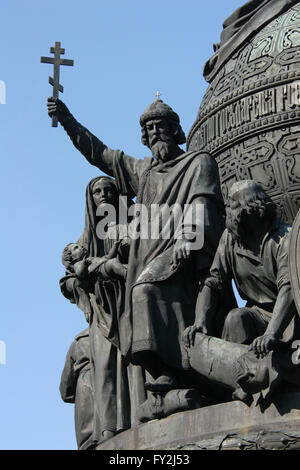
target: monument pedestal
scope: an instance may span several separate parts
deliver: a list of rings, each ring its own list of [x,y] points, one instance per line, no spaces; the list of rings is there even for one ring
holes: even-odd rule
[[[300,449],[300,392],[295,393],[283,393],[275,397],[272,404],[263,412],[259,406],[253,405],[249,407],[244,403],[237,401],[206,407],[199,409],[175,414],[162,420],[155,420],[119,434],[98,446],[97,450],[218,450],[287,450]]]

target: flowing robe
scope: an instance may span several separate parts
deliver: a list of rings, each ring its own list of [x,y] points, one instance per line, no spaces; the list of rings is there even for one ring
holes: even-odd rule
[[[84,282],[77,280],[75,274],[71,273],[60,280],[60,285],[63,295],[78,306],[85,314],[89,323],[89,335],[94,392],[94,426],[93,441],[97,443],[102,440],[102,431],[107,430],[117,432],[128,428],[134,424],[137,406],[145,400],[144,381],[143,373],[139,367],[127,367],[121,354],[119,348],[118,316],[124,308],[125,290],[125,282],[120,280],[98,279],[96,273]],[[92,196],[92,186],[100,177],[92,179],[87,188],[86,197],[85,230],[77,242],[86,248],[90,257],[102,257],[107,255],[114,244],[119,242],[118,259],[125,264],[128,260],[128,246],[117,224],[109,225],[106,239],[100,240],[96,234],[96,208]]]
[[[217,164],[210,155],[197,152],[185,153],[161,165],[153,158],[135,159],[118,150],[112,151],[71,116],[62,123],[75,145],[87,159],[91,163],[107,174],[115,177],[119,192],[130,197],[137,197],[136,202],[150,209],[152,204],[172,206],[177,203],[183,210],[185,204],[195,205],[204,204],[204,225],[199,221],[204,232],[204,248],[194,253],[191,260],[183,266],[172,267],[172,259],[177,227],[171,227],[169,239],[164,239],[162,235],[154,238],[143,239],[136,235],[140,229],[138,223],[131,240],[126,289],[125,308],[119,319],[119,330],[121,351],[130,361],[134,362],[136,353],[142,351],[151,351],[157,353],[161,361],[170,366],[180,369],[189,367],[186,351],[181,345],[181,336],[186,327],[193,324],[196,300],[201,278],[207,274],[224,227],[223,201],[220,188]]]
[[[60,387],[61,396],[64,402],[69,403],[75,403],[75,425],[77,445],[80,450],[88,449],[93,443],[94,419],[94,409],[93,378],[90,353],[89,329],[87,329],[76,336],[68,351],[64,367],[61,378]]]
[[[73,274],[69,274],[60,280],[60,284],[63,295],[78,306],[84,313],[89,323],[88,339],[91,359],[90,363],[93,391],[93,401],[89,400],[90,410],[86,404],[82,412],[83,420],[91,414],[93,415],[93,433],[92,440],[93,444],[101,442],[103,430],[116,432],[129,428],[131,423],[129,381],[126,366],[118,348],[118,341],[117,318],[119,310],[124,302],[124,294],[125,286],[120,286],[121,281],[103,280],[97,270],[90,274],[88,279],[80,280]],[[101,262],[105,262],[105,256]],[[107,243],[106,248],[111,244]]]

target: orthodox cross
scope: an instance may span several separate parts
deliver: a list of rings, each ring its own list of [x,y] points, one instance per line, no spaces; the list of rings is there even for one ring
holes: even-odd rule
[[[50,48],[50,53],[54,54],[54,58],[50,57],[41,57],[41,63],[48,63],[54,65],[54,69],[53,78],[49,76],[49,82],[53,87],[53,98],[58,98],[59,92],[63,92],[63,86],[59,82],[60,69],[60,65],[64,65],[73,66],[74,62],[73,60],[63,59],[60,58],[60,55],[65,53],[65,49],[61,48],[61,42],[55,42],[55,46]],[[52,127],[57,127],[57,117],[52,115]]]
[[[160,99],[160,98],[162,95],[158,90],[156,93],[156,98],[157,100]]]

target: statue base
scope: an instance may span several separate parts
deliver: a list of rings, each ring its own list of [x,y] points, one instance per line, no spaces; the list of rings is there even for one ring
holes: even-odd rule
[[[254,404],[249,407],[241,401],[230,402],[174,414],[164,419],[151,421],[117,435],[98,446],[96,450],[225,450],[300,450],[300,392],[280,393],[273,397],[273,402],[267,409],[263,410]]]

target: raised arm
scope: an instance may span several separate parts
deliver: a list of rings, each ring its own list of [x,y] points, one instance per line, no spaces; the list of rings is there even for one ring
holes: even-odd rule
[[[91,164],[98,167],[102,171],[110,176],[113,176],[113,151],[105,145],[87,129],[78,122],[70,112],[66,105],[60,100],[49,97],[47,103],[49,117],[56,115],[58,120],[66,131],[75,146],[85,157]]]
[[[110,176],[115,177],[119,192],[132,198],[137,194],[140,176],[144,169],[143,160],[126,155],[121,150],[112,150],[104,144],[87,129],[84,127],[75,119],[66,106],[60,99],[48,98],[47,107],[48,105],[48,113],[51,118],[55,114],[58,120],[61,124],[68,134],[74,145],[84,156],[91,164],[97,167],[103,172]]]

